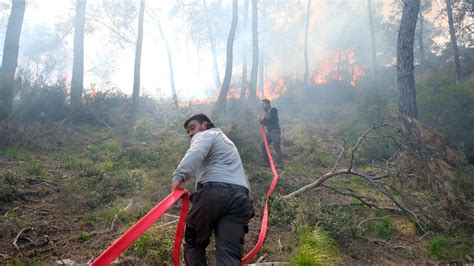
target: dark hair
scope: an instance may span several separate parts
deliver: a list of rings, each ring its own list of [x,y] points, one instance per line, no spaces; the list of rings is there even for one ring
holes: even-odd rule
[[[194,120],[198,121],[201,125],[204,122],[208,122],[207,129],[213,128],[215,127],[213,123],[211,121],[206,115],[202,114],[195,114],[185,121],[184,126],[184,127],[186,130],[188,126],[191,121]]]
[[[264,102],[270,105],[270,100],[268,99],[262,99],[262,102]]]

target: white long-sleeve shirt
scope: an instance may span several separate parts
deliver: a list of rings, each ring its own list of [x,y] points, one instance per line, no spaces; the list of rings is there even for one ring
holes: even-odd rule
[[[213,128],[196,133],[191,140],[190,147],[173,174],[172,181],[178,181],[182,182],[187,180],[194,176],[196,177],[196,183],[217,182],[221,182],[240,185],[245,187],[250,190],[250,186],[243,167],[239,153],[234,143],[218,128]]]

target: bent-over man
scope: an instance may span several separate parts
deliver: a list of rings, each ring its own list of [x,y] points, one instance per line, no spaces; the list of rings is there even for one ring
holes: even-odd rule
[[[249,194],[250,186],[245,173],[239,153],[235,145],[220,129],[215,127],[208,117],[203,114],[197,114],[185,121],[184,126],[191,141],[189,148],[173,174],[172,183],[172,190],[184,189],[185,182],[193,176],[196,178],[196,192],[191,195],[192,206],[187,217],[185,236],[185,260],[187,265],[207,265],[206,254],[206,247],[209,245],[211,234],[214,233],[216,244],[217,265],[241,265],[244,242],[244,236],[248,229],[249,220],[253,217],[254,211]]]

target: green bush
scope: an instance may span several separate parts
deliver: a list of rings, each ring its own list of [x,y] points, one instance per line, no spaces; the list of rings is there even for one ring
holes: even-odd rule
[[[95,168],[90,168],[83,172],[81,176],[70,184],[69,190],[82,196],[85,200],[88,207],[93,208],[109,203],[119,196],[123,196],[132,195],[142,187],[144,179],[144,173],[140,170],[132,170],[121,173],[118,177],[113,177],[106,174],[100,170]]]
[[[465,260],[466,255],[472,255],[474,251],[474,240],[472,237],[460,236],[436,235],[428,242],[428,247],[429,255],[438,260],[439,261],[448,261],[451,263],[454,261],[463,264]]]
[[[114,160],[123,167],[131,169],[145,166],[149,166],[156,167],[161,158],[159,151],[156,151],[147,146],[132,146],[125,149],[121,150],[121,152],[114,156]]]
[[[420,120],[432,128],[441,132],[446,135],[451,142],[455,144],[463,150],[471,162],[474,162],[474,107],[474,89],[467,83],[456,84],[452,77],[448,76],[428,76],[417,83],[417,99],[419,115]]]
[[[320,222],[321,227],[326,231],[330,233],[334,238],[339,239],[347,238],[351,237],[355,237],[357,230],[357,220],[353,209],[349,206],[330,206],[327,202],[323,201],[321,205],[321,212],[318,217]]]
[[[453,238],[441,235],[437,235],[430,241],[429,248],[430,255],[438,259],[447,258],[451,255],[451,251],[453,247],[454,242]]]
[[[369,222],[368,225],[368,230],[376,236],[380,238],[387,239],[391,238],[395,233],[395,229],[393,224],[391,220],[385,218],[383,219],[377,220],[373,222]]]
[[[0,171],[0,202],[9,202],[13,201],[18,198],[17,197],[17,193],[18,187],[23,181],[22,177],[21,177],[20,173],[13,169],[3,169],[1,170]]]
[[[54,120],[56,121],[64,119],[68,112],[68,107],[66,103],[67,93],[66,86],[60,83],[53,85],[35,84],[31,84],[27,81],[22,84],[21,89],[18,95],[19,100],[15,106],[14,112],[20,119],[28,121],[39,121],[43,122],[46,120]]]
[[[152,227],[138,239],[137,239],[127,251],[126,253],[129,255],[134,255],[139,257],[142,259],[142,263],[148,264],[161,265],[168,265],[168,263],[171,263],[173,255],[174,234],[175,228],[173,227]]]
[[[28,164],[25,168],[26,173],[30,175],[33,175],[40,178],[44,178],[47,177],[48,174],[41,164],[37,163],[30,163],[32,164]]]
[[[8,147],[2,152],[5,157],[9,159],[17,159],[23,157],[27,157],[31,155],[31,151],[28,150],[24,148]]]
[[[455,177],[453,182],[454,184],[454,191],[455,191],[457,195],[462,196],[469,200],[474,201],[474,165],[470,164],[472,165],[462,166],[456,169],[455,173]]]
[[[66,156],[61,158],[60,167],[66,170],[78,170],[85,171],[93,167],[93,162],[89,159],[86,158],[82,159],[78,159],[74,157],[70,156]]]
[[[302,266],[323,265],[333,265],[342,263],[342,259],[340,255],[340,252],[335,242],[328,233],[320,228],[313,230],[307,228],[301,232],[299,236],[299,244],[293,256],[292,265]]]

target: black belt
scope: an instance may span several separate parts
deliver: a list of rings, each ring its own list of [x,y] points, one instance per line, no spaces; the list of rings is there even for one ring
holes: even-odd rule
[[[245,187],[240,185],[222,182],[218,182],[210,181],[208,182],[202,183],[198,183],[197,188],[199,189],[207,187],[224,187],[230,189],[240,190],[243,191],[248,194],[249,192],[249,190]]]

